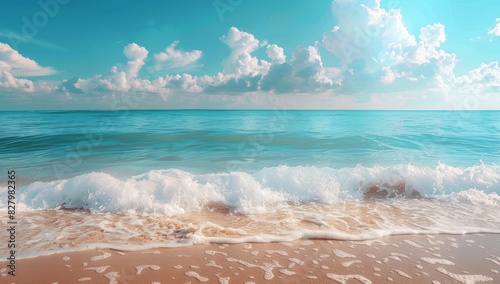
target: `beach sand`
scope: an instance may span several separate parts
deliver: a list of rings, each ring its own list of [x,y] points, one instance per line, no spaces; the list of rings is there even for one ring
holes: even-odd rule
[[[493,234],[442,235],[410,235],[383,237],[375,240],[361,241],[302,240],[286,243],[260,243],[196,245],[185,247],[153,249],[133,252],[104,249],[54,254],[32,258],[18,259],[16,265],[16,276],[8,276],[5,261],[1,262],[0,283],[183,283],[381,283],[500,283],[500,235]]]

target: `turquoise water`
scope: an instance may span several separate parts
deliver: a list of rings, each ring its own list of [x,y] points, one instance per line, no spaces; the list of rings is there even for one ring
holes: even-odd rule
[[[500,111],[459,112],[435,111],[216,111],[175,111],[77,112],[1,112],[0,141],[0,167],[16,169],[21,177],[28,181],[61,179],[91,172],[106,172],[123,177],[156,169],[166,169],[175,168],[197,173],[242,171],[254,172],[263,168],[283,165],[340,168],[360,165],[368,167],[406,164],[435,167],[440,163],[456,167],[500,164]]]
[[[117,247],[130,249],[205,242],[289,241],[304,238],[316,238],[360,240],[398,234],[429,234],[500,233],[500,120],[498,111],[456,112],[424,111],[178,111],[69,112],[0,112],[0,166],[5,174],[0,177],[0,210],[7,212],[7,169],[16,170],[16,205],[19,222],[21,255],[37,254],[55,250],[97,247]],[[8,221],[3,213],[0,221]]]

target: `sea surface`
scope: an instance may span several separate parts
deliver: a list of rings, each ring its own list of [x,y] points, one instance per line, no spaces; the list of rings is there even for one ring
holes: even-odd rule
[[[123,111],[62,111],[0,112],[0,211],[7,212],[7,169],[16,171],[16,219],[19,223],[18,238],[22,248],[21,256],[94,247],[113,247],[129,249],[183,245],[208,242],[224,243],[286,241],[307,238],[362,240],[397,234],[427,234],[500,233],[500,111],[295,111],[281,110],[220,111],[216,110]],[[0,219],[4,224],[8,217],[3,212]]]

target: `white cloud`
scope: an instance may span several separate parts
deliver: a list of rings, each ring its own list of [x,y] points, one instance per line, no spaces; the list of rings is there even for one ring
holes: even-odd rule
[[[455,79],[453,88],[461,92],[478,94],[485,93],[496,92],[500,92],[500,69],[499,62],[494,61],[488,64],[483,63],[477,68],[469,71],[468,75],[461,76]]]
[[[192,68],[194,63],[200,59],[203,53],[199,50],[195,50],[188,52],[176,49],[176,48],[180,41],[174,41],[171,45],[167,47],[165,51],[154,55],[157,62],[156,69],[159,70],[166,68],[172,68],[170,69],[180,68],[187,69]]]
[[[140,46],[135,43],[132,43],[124,47],[124,53],[126,57],[130,60],[127,64],[128,68],[126,74],[127,79],[136,78],[140,70],[145,63],[145,59],[147,58],[148,52],[145,48]]]
[[[0,71],[8,71],[11,75],[16,76],[41,76],[50,75],[56,73],[54,69],[50,67],[41,67],[38,63],[33,60],[23,56],[17,51],[13,49],[10,45],[0,42]]]
[[[126,70],[121,70],[120,65],[114,66],[109,73],[92,77],[88,79],[79,79],[66,82],[59,88],[76,92],[80,90],[84,93],[129,92],[145,92],[158,94],[164,97],[174,93],[236,93],[276,91],[276,92],[317,90],[323,88],[331,88],[332,82],[324,68],[318,49],[314,46],[295,48],[291,61],[287,63],[283,48],[260,41],[251,34],[232,27],[227,34],[219,39],[231,48],[230,55],[223,61],[224,71],[214,76],[194,76],[186,74],[169,75],[148,80],[135,77],[138,71],[144,64],[148,50],[135,44],[128,45],[123,51],[129,60]],[[266,51],[272,62],[260,59],[250,53],[267,44]],[[328,72],[338,75],[339,70],[334,68]],[[176,47],[175,43],[170,47]]]
[[[283,63],[286,61],[286,55],[285,57],[283,48],[280,47],[275,44],[270,44],[272,45],[268,45],[266,49],[266,52],[269,58],[274,63],[282,64]]]
[[[416,44],[415,37],[408,32],[403,22],[401,11],[393,9],[387,11],[381,8],[379,0],[335,0],[332,4],[332,12],[337,21],[337,25],[323,34],[323,45],[339,59],[344,67],[357,60],[363,60],[368,71],[378,70],[379,62],[387,59],[387,56],[392,54],[401,56],[401,49]]]
[[[174,75],[169,75],[164,77],[160,77],[152,81],[150,85],[156,86],[152,89],[157,90],[160,88],[164,89],[168,89],[183,90],[181,91],[196,93],[202,91],[202,89],[199,85],[198,77],[187,74],[178,74]]]
[[[439,47],[442,43],[446,41],[445,29],[444,25],[440,23],[437,23],[433,25],[428,25],[425,27],[421,28],[420,33],[420,40],[426,45],[433,47]]]
[[[500,18],[498,18],[496,19],[496,23],[495,27],[494,27],[490,30],[488,32],[489,35],[498,36],[500,36]]]
[[[229,46],[231,50],[230,55],[223,61],[224,73],[233,74],[238,77],[245,76],[255,76],[266,72],[270,64],[264,60],[259,60],[250,54],[265,44],[256,39],[253,34],[241,31],[234,27],[231,27],[227,35],[221,37],[220,41]]]
[[[324,88],[330,88],[333,84],[332,80],[326,76],[326,72],[323,66],[322,60],[317,48],[318,47],[312,46],[305,47],[300,46],[293,51],[291,62],[278,63],[271,65],[269,72],[263,76],[260,86],[260,89],[266,91],[274,91],[280,93],[298,91],[305,91],[303,92],[314,91]]]
[[[297,47],[294,51],[291,64],[297,71],[296,75],[304,80],[309,82],[312,86],[316,85],[327,84],[332,84],[331,80],[325,76],[325,69],[324,71],[322,60],[317,48],[318,47],[310,46],[306,48],[301,47]]]
[[[236,27],[230,27],[228,34],[221,37],[220,40],[231,48],[231,53],[229,57],[230,60],[235,61],[242,54],[247,53],[251,53],[256,50],[260,47],[260,41],[255,38],[252,34],[238,30]]]
[[[144,65],[147,58],[148,52],[146,48],[140,46],[135,43],[131,43],[124,47],[123,52],[127,59],[129,60],[124,68],[120,65],[112,67],[109,73],[101,75],[97,75],[88,79],[78,79],[74,85],[77,88],[86,93],[93,92],[98,92],[104,90],[122,92],[126,92],[130,91],[132,87],[131,83],[137,79],[139,72]],[[67,87],[67,89],[72,89],[71,87]]]
[[[323,33],[323,45],[340,60],[344,72],[341,81],[343,93],[403,91],[414,89],[429,88],[445,77],[452,77],[457,60],[455,55],[446,52],[439,47],[446,41],[445,26],[439,23],[422,27],[417,41],[414,35],[410,34],[404,23],[401,11],[397,9],[386,10],[380,7],[380,0],[334,0],[332,4],[332,12],[338,21],[331,31]]]
[[[25,77],[51,75],[55,73],[54,69],[50,67],[41,67],[37,62],[22,55],[7,44],[0,42],[0,96],[3,93],[18,93],[22,94],[27,93],[48,93],[54,90],[56,85],[52,82],[42,80],[34,82],[28,79],[16,77],[21,76]]]
[[[22,92],[31,93],[35,90],[33,82],[29,80],[25,79],[18,79],[13,76],[9,72],[5,71],[1,72],[0,73],[0,88],[3,88],[7,90],[13,90]]]
[[[215,75],[174,74],[145,79],[141,68],[151,67],[157,70],[173,69],[177,72],[194,68],[203,54],[200,50],[184,51],[178,48],[179,41],[175,41],[163,51],[154,55],[154,60],[148,61],[148,50],[134,43],[125,46],[123,50],[126,60],[113,66],[109,72],[88,78],[72,78],[57,83],[16,78],[16,74],[25,76],[55,72],[52,68],[42,67],[32,60],[24,57],[8,46],[0,43],[0,90],[11,94],[16,91],[20,93],[49,94],[55,89],[75,101],[94,99],[106,107],[116,100],[130,100],[136,94],[146,94],[148,99],[141,103],[151,107],[159,107],[168,100],[168,106],[228,107],[255,106],[270,103],[269,97],[276,96],[290,101],[290,106],[299,108],[316,107],[320,108],[344,105],[350,108],[391,107],[415,107],[419,100],[430,102],[439,101],[432,95],[456,99],[452,94],[500,93],[500,68],[498,62],[484,64],[462,76],[456,78],[454,71],[457,60],[456,55],[441,49],[446,40],[445,25],[438,23],[422,27],[417,35],[410,34],[404,23],[401,11],[396,9],[386,10],[381,8],[379,0],[335,0],[332,4],[332,12],[336,19],[336,26],[323,34],[322,43],[295,47],[287,58],[282,47],[257,38],[251,33],[232,27],[219,40],[230,48],[228,56],[221,62],[222,70]],[[320,52],[322,46],[339,60],[337,65],[325,67]],[[495,34],[500,22],[497,18],[497,26],[488,33]]]

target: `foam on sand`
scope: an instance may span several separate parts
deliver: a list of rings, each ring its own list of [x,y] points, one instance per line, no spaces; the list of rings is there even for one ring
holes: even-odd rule
[[[186,276],[194,278],[199,281],[202,282],[208,282],[209,279],[206,277],[200,276],[197,272],[191,271],[189,271],[185,273]]]
[[[464,284],[472,284],[490,281],[493,281],[494,279],[490,277],[482,275],[459,274],[452,273],[441,267],[438,267],[437,270],[438,271],[446,275],[447,275],[457,281]]]
[[[143,270],[148,268],[152,270],[160,270],[160,266],[156,265],[139,265],[141,266],[136,266],[137,275],[140,275]]]
[[[29,271],[34,270],[47,271],[49,267],[60,271],[59,276],[74,282],[109,282],[113,283],[122,282],[152,283],[163,275],[169,275],[167,282],[178,283],[194,282],[221,283],[235,282],[234,277],[242,282],[295,282],[326,279],[332,282],[342,283],[395,282],[429,283],[436,281],[443,283],[451,281],[466,283],[478,283],[492,279],[498,279],[498,264],[487,259],[497,260],[497,256],[490,254],[497,249],[498,235],[488,234],[482,236],[472,235],[456,235],[456,241],[461,244],[472,238],[478,246],[483,246],[484,250],[464,246],[460,249],[453,249],[448,246],[447,241],[437,245],[436,251],[441,250],[440,255],[429,250],[406,245],[405,240],[410,240],[416,243],[426,242],[428,236],[416,235],[397,236],[384,238],[384,242],[378,242],[366,247],[362,241],[330,241],[326,240],[298,241],[291,243],[253,244],[252,250],[259,253],[255,256],[245,249],[246,244],[211,244],[187,247],[138,251],[130,251],[123,255],[118,254],[115,250],[95,250],[79,252],[66,252],[62,254],[26,259],[19,259],[21,266]],[[112,255],[98,262],[106,265],[88,267],[82,266],[82,262],[106,252]],[[36,283],[28,278],[39,274],[30,272],[20,275],[19,283]],[[445,269],[442,264],[447,263],[443,260],[452,259],[456,264]],[[445,240],[445,235],[434,235],[436,241]],[[159,251],[159,254],[142,254],[146,251]],[[352,257],[340,257],[349,255],[362,257],[362,261]],[[2,277],[7,276],[5,270],[0,270]],[[369,254],[379,256],[375,258],[364,257]],[[63,260],[61,256],[69,256],[69,260]],[[48,282],[58,282],[55,277]],[[437,258],[427,256],[435,253]],[[391,244],[405,244],[396,247]],[[441,254],[448,259],[439,258]],[[72,269],[65,269],[67,264]],[[217,252],[205,254],[206,251]],[[392,261],[397,257],[400,261]],[[92,280],[82,281],[88,278]]]
[[[333,254],[338,257],[341,258],[355,258],[356,256],[352,254],[336,249],[338,250],[333,250]]]
[[[359,263],[363,263],[359,260],[351,260],[353,261],[342,262],[341,265],[346,268],[352,265],[352,264]]]
[[[105,272],[110,266],[108,265],[109,266],[94,267],[90,267],[83,269],[86,270],[94,270],[95,272],[100,274]]]
[[[348,280],[353,279],[357,280],[363,284],[371,284],[372,282],[364,276],[355,274],[351,275],[341,275],[330,273],[329,273],[325,276],[332,280],[342,284],[347,284]]]
[[[115,271],[111,271],[113,272],[109,272],[103,275],[109,280],[109,283],[111,284],[116,284],[118,283],[117,279],[119,278],[119,273]]]
[[[394,269],[395,272],[401,276],[402,276],[406,278],[412,279],[413,278],[404,272],[400,270],[396,269]]]
[[[432,258],[426,257],[421,257],[420,259],[430,264],[436,264],[447,265],[451,266],[456,264],[454,262],[444,259]]]
[[[110,253],[106,252],[100,252],[103,254],[96,256],[93,257],[89,260],[93,261],[97,261],[105,259],[110,257],[111,255]]]

